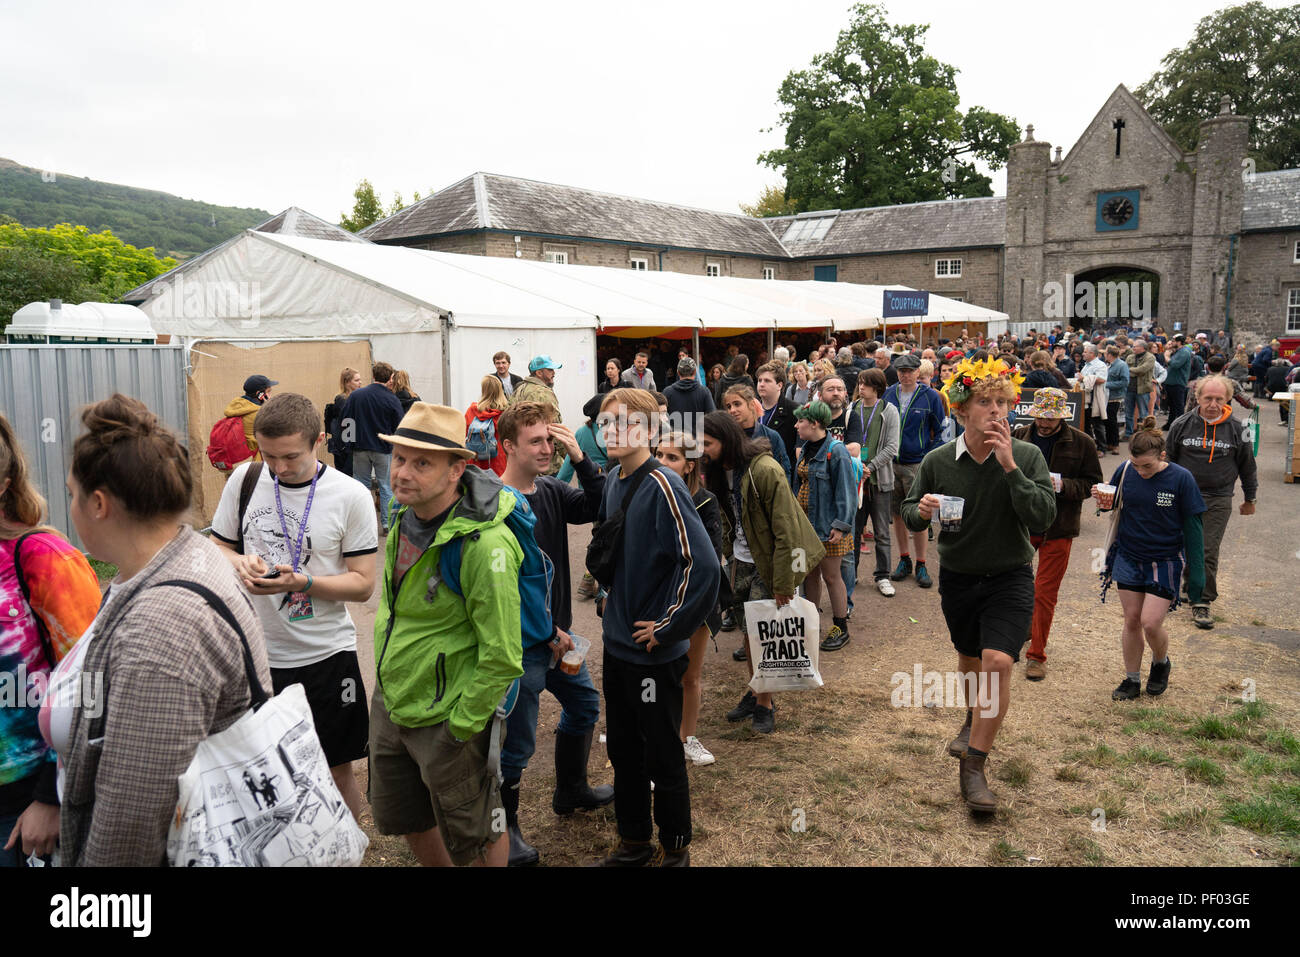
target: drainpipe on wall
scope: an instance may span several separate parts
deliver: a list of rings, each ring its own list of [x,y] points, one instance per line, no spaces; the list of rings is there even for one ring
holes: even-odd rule
[[[1237,239],[1237,234],[1232,234],[1230,238],[1229,260],[1226,277],[1225,313],[1224,320],[1224,328],[1230,339],[1232,335],[1232,323],[1230,309],[1232,281],[1234,264],[1235,247]]]

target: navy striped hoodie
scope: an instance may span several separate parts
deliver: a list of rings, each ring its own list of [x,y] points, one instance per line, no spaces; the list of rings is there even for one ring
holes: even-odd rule
[[[622,560],[618,564],[603,616],[602,639],[606,652],[630,664],[660,664],[688,653],[690,637],[703,622],[717,599],[721,571],[713,546],[682,479],[664,465],[652,469],[640,485],[625,514]],[[617,512],[631,482],[622,478],[617,465],[606,479],[599,521]],[[633,640],[633,628],[636,621],[656,621],[655,638],[659,644],[650,654]]]

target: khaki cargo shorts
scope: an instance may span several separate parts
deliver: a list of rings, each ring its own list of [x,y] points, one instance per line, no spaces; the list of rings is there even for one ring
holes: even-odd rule
[[[894,468],[895,475],[891,505],[891,514],[896,517],[901,517],[901,505],[911,492],[911,488],[920,467],[920,463],[907,464],[895,461]],[[902,545],[906,549],[906,541]]]
[[[469,865],[507,831],[498,778],[486,768],[494,721],[464,744],[455,741],[446,723],[412,729],[393,724],[379,688],[375,689],[371,706],[368,798],[378,832],[387,835],[419,833],[437,827],[454,864]]]

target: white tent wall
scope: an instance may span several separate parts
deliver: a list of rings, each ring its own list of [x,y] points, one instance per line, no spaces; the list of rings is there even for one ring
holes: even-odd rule
[[[440,330],[436,332],[402,333],[369,336],[375,362],[385,361],[398,370],[405,370],[409,373],[412,391],[421,397],[422,401],[438,404],[443,403],[443,377],[442,336]],[[370,368],[362,370],[362,381],[368,384],[371,380]]]
[[[555,386],[564,423],[575,430],[585,421],[581,408],[596,393],[595,346],[596,329],[592,328],[562,329],[486,328],[454,325],[450,334],[451,384],[451,406],[463,411],[479,398],[481,378],[493,371],[492,355],[503,349],[512,357],[511,371],[522,377],[528,377],[527,365],[532,356],[548,354],[563,367],[556,375]]]

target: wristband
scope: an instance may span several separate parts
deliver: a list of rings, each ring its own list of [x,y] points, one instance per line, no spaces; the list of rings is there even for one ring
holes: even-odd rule
[[[308,580],[306,585],[303,590],[304,593],[310,592],[311,589],[314,583],[313,577],[308,572],[307,577]]]

